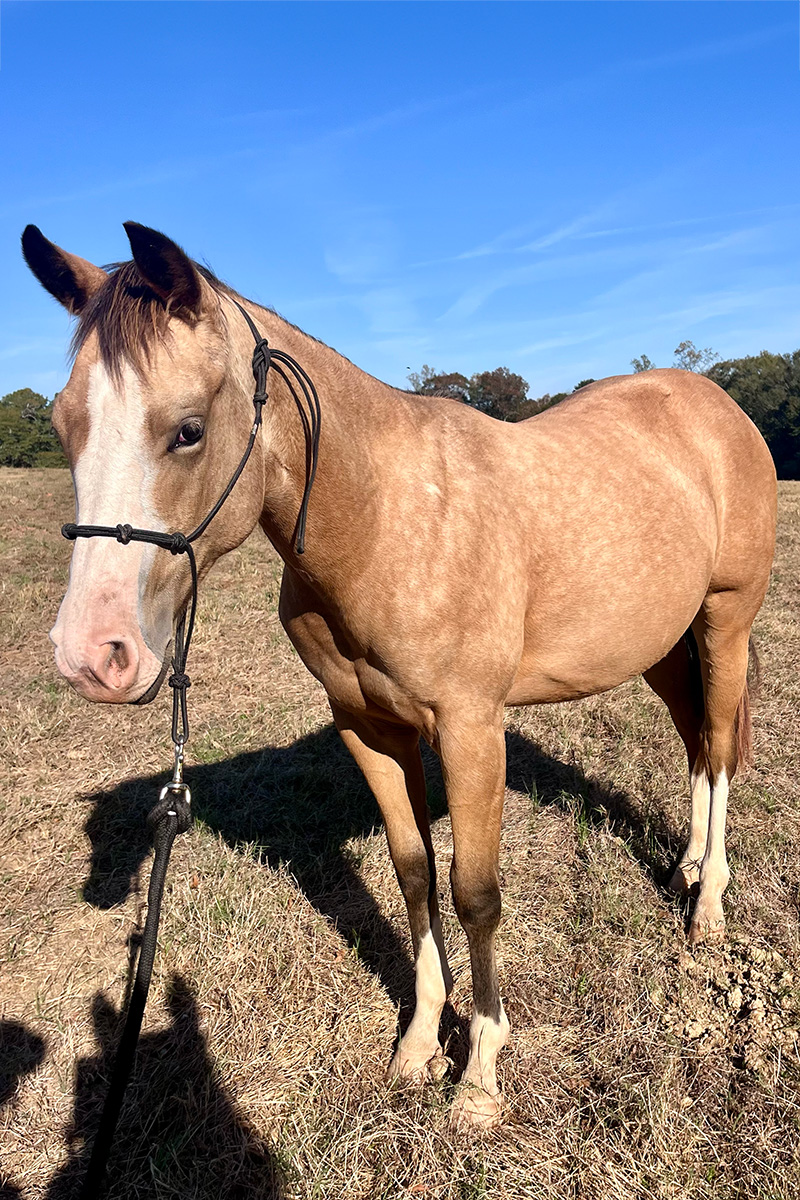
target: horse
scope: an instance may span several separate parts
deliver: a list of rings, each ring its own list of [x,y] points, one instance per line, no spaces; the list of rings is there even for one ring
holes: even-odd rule
[[[455,911],[468,939],[473,991],[469,1059],[451,1111],[455,1127],[489,1128],[502,1118],[496,1059],[510,1032],[498,983],[494,940],[501,914],[498,856],[505,783],[504,708],[589,697],[641,675],[666,705],[687,751],[691,801],[689,837],[670,886],[697,895],[688,940],[718,939],[725,929],[722,896],[729,879],[724,837],[730,780],[750,751],[748,652],[751,627],[768,587],[775,538],[776,477],[769,451],[754,425],[727,394],[703,376],[668,368],[594,382],[526,421],[505,424],[457,400],[412,394],[381,382],[268,309],[243,298],[161,233],[132,222],[125,224],[133,259],[105,270],[58,247],[29,225],[22,251],[37,280],[77,319],[70,380],[54,401],[53,422],[71,466],[79,521],[172,530],[192,529],[220,494],[242,452],[252,421],[251,335],[239,305],[274,346],[292,355],[315,382],[321,401],[321,436],[303,554],[297,544],[298,516],[307,482],[308,448],[293,396],[281,378],[274,378],[253,452],[231,496],[195,546],[200,579],[259,524],[284,561],[279,612],[284,629],[306,666],[327,691],[334,722],[378,802],[409,920],[415,961],[415,1012],[387,1073],[421,1083],[441,1068],[440,1017],[452,983],[442,936],[420,738],[440,755],[454,841],[450,875]],[[75,543],[65,597],[50,635],[59,672],[91,702],[140,703],[152,700],[164,676],[176,625],[187,608],[191,585],[187,564],[149,546],[96,538]]]

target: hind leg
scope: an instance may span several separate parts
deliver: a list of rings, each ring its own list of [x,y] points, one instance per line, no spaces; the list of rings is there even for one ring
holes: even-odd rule
[[[729,784],[739,764],[738,724],[746,725],[749,719],[746,690],[751,612],[742,612],[743,600],[735,591],[709,594],[694,625],[700,653],[705,689],[704,767],[710,791],[708,835],[699,875],[699,895],[689,930],[689,943],[723,936],[725,923],[721,897],[730,878],[725,847],[725,840]]]
[[[706,849],[710,808],[710,788],[702,756],[704,709],[702,677],[698,658],[692,659],[686,639],[681,639],[663,659],[643,674],[647,683],[665,703],[686,748],[690,776],[691,798],[691,813],[689,839],[669,884],[670,890],[684,894],[699,885],[701,865]]]

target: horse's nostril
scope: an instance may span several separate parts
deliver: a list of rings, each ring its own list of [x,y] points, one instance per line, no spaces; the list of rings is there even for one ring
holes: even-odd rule
[[[130,654],[129,649],[125,642],[121,641],[112,641],[110,644],[111,648],[111,652],[108,660],[109,666],[114,666],[122,675],[126,672],[130,664]]]

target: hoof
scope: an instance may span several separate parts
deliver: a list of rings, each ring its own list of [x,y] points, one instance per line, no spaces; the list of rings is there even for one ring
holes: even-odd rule
[[[692,946],[703,943],[710,944],[723,942],[725,933],[725,923],[724,918],[712,920],[700,918],[691,921],[687,938],[688,944]]]
[[[401,1043],[386,1072],[386,1081],[390,1083],[398,1079],[414,1084],[421,1085],[432,1080],[439,1080],[448,1072],[449,1064],[440,1045],[436,1049],[432,1055],[428,1052],[413,1052]]]
[[[498,1126],[501,1122],[502,1104],[502,1093],[490,1094],[474,1084],[464,1084],[453,1103],[450,1118],[450,1126],[452,1130],[461,1132],[474,1131],[487,1131]]]

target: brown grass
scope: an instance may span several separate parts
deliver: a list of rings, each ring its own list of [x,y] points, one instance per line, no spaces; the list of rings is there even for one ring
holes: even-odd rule
[[[447,1120],[454,1079],[465,1060],[470,978],[465,940],[444,895],[444,920],[457,984],[444,1018],[451,1075],[420,1091],[383,1083],[399,1014],[406,1021],[412,984],[405,916],[374,804],[331,729],[324,697],[286,641],[275,616],[280,564],[260,535],[222,562],[203,589],[193,663],[191,768],[197,823],[173,852],[154,981],[139,1057],[110,1169],[110,1197],[467,1200],[794,1197],[800,1184],[798,865],[800,846],[798,762],[800,484],[783,484],[775,581],[757,626],[765,682],[754,712],[756,765],[734,785],[729,826],[729,939],[726,949],[683,949],[684,914],[663,888],[688,818],[682,750],[661,705],[640,682],[579,704],[508,714],[509,782],[502,862],[505,905],[499,945],[502,987],[513,1037],[499,1064],[509,1106],[504,1128],[484,1138],[452,1135]],[[129,946],[139,932],[150,854],[142,823],[170,760],[167,701],[120,711],[86,705],[57,679],[46,636],[65,586],[70,548],[57,532],[73,510],[65,471],[0,471],[2,583],[2,930],[0,1127],[6,1198],[74,1196],[96,1122],[128,977]],[[449,835],[435,763],[430,762],[430,796],[445,888]]]

